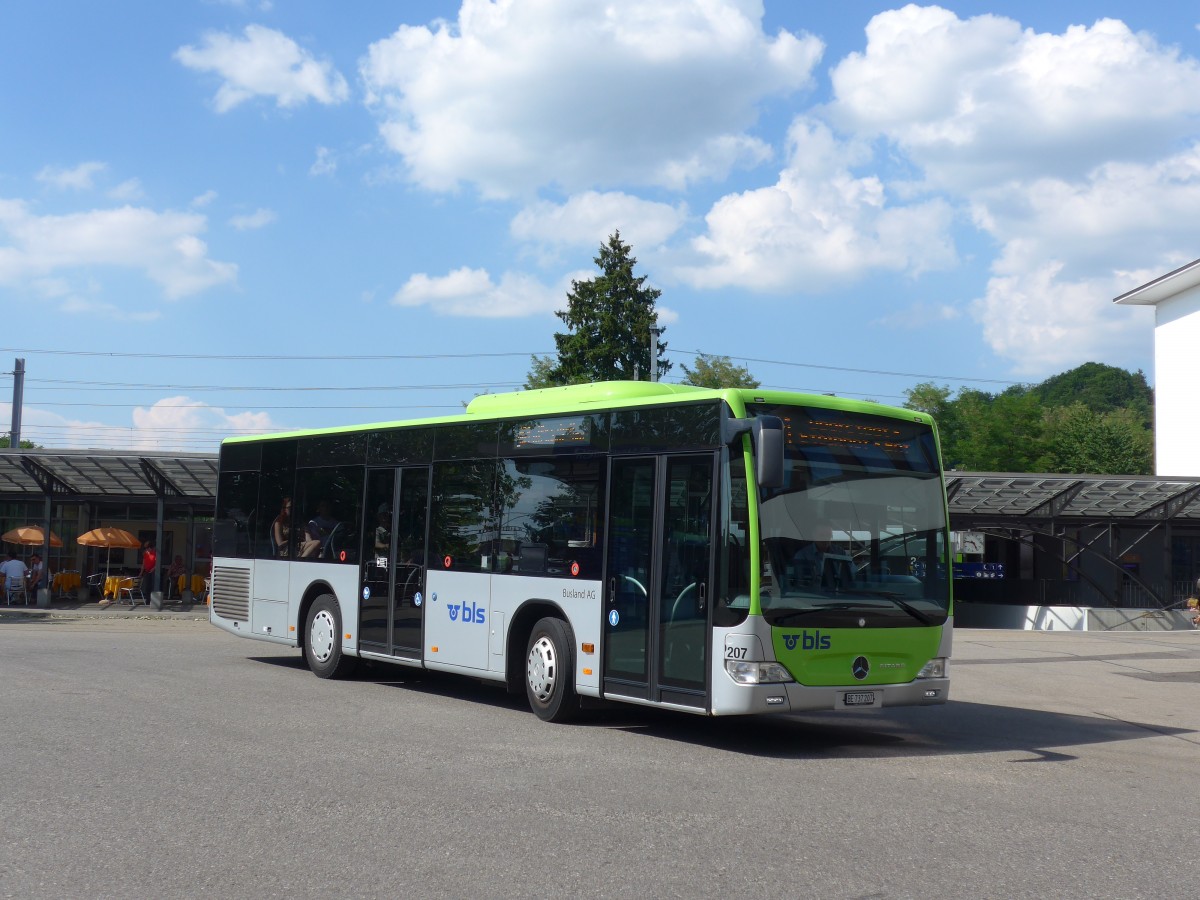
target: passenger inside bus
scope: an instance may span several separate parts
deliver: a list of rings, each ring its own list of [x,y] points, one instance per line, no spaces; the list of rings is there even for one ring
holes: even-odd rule
[[[327,500],[321,500],[317,506],[317,514],[305,525],[305,537],[301,545],[300,556],[306,558],[314,558],[322,556],[330,538],[334,533],[339,525],[339,521],[332,516],[330,504]]]

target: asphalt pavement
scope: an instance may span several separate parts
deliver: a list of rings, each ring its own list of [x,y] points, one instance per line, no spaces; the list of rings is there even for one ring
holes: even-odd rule
[[[584,897],[1067,898],[1195,897],[1194,849],[1200,785],[1200,632],[1051,633],[957,630],[950,701],[946,706],[782,717],[712,719],[616,705],[575,726],[548,726],[530,713],[523,699],[470,679],[376,664],[343,682],[315,679],[294,650],[233,637],[197,620],[197,611],[152,613],[81,609],[0,613],[0,759],[5,763],[0,808],[0,897],[521,897],[533,895]]]

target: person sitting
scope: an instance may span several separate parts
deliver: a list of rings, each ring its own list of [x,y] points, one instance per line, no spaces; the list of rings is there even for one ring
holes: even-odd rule
[[[10,551],[5,561],[0,566],[0,572],[4,577],[4,587],[6,603],[11,605],[14,594],[26,591],[26,579],[28,575],[28,570],[25,564]]]
[[[282,501],[280,511],[272,523],[271,532],[273,549],[276,556],[283,557],[289,556],[291,527],[291,497],[285,497]]]
[[[181,555],[176,554],[171,564],[166,571],[166,581],[165,588],[168,600],[170,599],[173,593],[181,593],[180,579],[187,574],[187,570]]]
[[[34,593],[41,588],[49,588],[48,568],[44,563],[40,554],[35,553],[31,557],[31,564],[29,568],[28,583],[28,589]]]
[[[811,540],[794,555],[792,560],[797,581],[808,583],[819,583],[823,573],[825,557],[833,551],[832,531],[829,525],[824,523],[818,523],[813,527]]]
[[[305,525],[305,535],[301,545],[299,556],[306,558],[316,558],[320,555],[326,541],[329,536],[339,523],[337,519],[332,517],[329,501],[323,500],[317,504],[317,514]]]

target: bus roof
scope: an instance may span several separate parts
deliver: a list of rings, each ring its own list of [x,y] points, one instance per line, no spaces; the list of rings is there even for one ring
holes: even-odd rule
[[[751,403],[792,404],[820,406],[870,414],[904,418],[932,425],[932,417],[917,411],[828,395],[817,395],[779,390],[747,389],[713,389],[681,384],[641,381],[607,381],[538,389],[479,395],[468,404],[462,414],[429,418],[383,422],[227,438],[224,443],[344,433],[409,425],[418,426],[491,419],[519,418],[540,415],[564,415],[590,409],[611,409],[719,399],[726,401],[737,415],[744,415],[745,405]]]

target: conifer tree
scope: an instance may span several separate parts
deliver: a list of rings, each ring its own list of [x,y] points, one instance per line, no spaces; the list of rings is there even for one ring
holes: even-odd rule
[[[646,286],[647,276],[636,276],[633,271],[637,261],[631,254],[631,246],[622,242],[618,230],[602,245],[594,261],[601,275],[585,281],[573,281],[566,309],[555,313],[567,326],[567,332],[555,334],[557,357],[533,357],[526,388],[538,388],[595,381],[649,379],[651,330],[657,323],[656,301],[662,291]],[[655,340],[660,378],[672,365],[665,358],[666,342]]]

